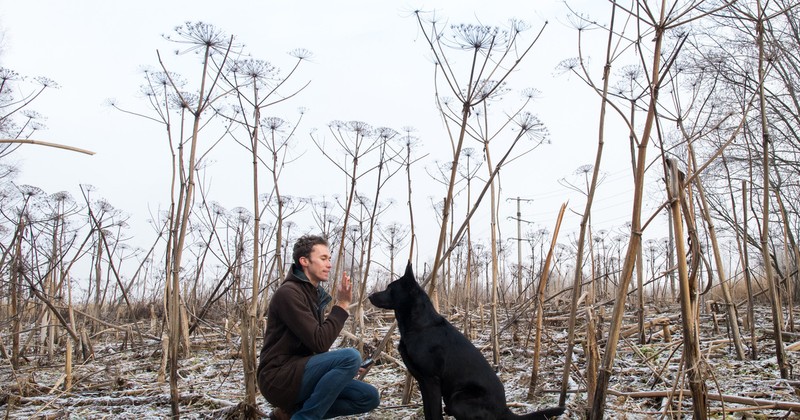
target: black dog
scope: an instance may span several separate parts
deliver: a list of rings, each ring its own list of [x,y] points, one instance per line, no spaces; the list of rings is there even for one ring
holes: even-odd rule
[[[551,408],[519,416],[510,411],[506,404],[504,387],[489,364],[477,348],[461,333],[435,310],[429,297],[415,279],[410,262],[403,277],[389,284],[386,290],[369,295],[369,299],[376,307],[394,310],[401,338],[398,349],[408,370],[417,381],[421,392],[426,419],[443,419],[441,404],[444,399],[445,413],[459,420],[500,419],[547,419],[564,413],[564,407]]]

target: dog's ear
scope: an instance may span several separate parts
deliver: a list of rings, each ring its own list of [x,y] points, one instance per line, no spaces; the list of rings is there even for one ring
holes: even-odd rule
[[[416,279],[414,275],[412,265],[410,261],[409,261],[406,268],[404,275],[402,276],[402,280],[411,282],[416,283]]]

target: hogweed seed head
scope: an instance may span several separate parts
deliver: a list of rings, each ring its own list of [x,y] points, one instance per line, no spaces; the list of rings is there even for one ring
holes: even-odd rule
[[[182,54],[203,49],[220,50],[227,48],[228,44],[228,37],[221,30],[210,24],[198,21],[199,22],[187,22],[174,28],[175,36],[169,35],[164,35],[165,39],[179,44],[183,44],[187,46],[185,50],[175,49],[176,54]]]
[[[508,37],[507,32],[493,26],[468,24],[461,24],[457,25],[451,25],[452,39],[454,43],[454,47],[463,49],[484,50],[495,47],[499,45],[504,45]]]
[[[311,58],[314,54],[309,50],[302,48],[298,48],[289,52],[290,55],[300,60],[305,60]]]
[[[282,127],[288,124],[286,121],[278,117],[264,117],[261,122],[262,126],[273,132],[280,131]]]
[[[228,70],[233,73],[258,82],[269,80],[274,78],[279,72],[277,68],[269,62],[262,60],[247,58],[249,59],[237,60],[231,61],[228,66]]]

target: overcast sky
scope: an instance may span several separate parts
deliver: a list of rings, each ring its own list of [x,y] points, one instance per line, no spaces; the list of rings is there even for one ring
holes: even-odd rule
[[[430,155],[417,168],[416,213],[430,214],[430,200],[445,193],[422,170],[449,158],[444,129],[433,105],[433,66],[411,10],[433,10],[451,23],[478,23],[503,26],[510,17],[530,22],[532,34],[548,22],[541,39],[515,76],[516,89],[532,87],[542,92],[532,110],[548,126],[552,141],[514,164],[503,181],[502,215],[515,216],[516,206],[509,199],[517,196],[534,201],[522,206],[522,218],[552,230],[560,203],[569,200],[568,216],[562,227],[562,238],[579,230],[577,212],[583,211],[584,199],[557,182],[563,177],[577,181],[573,174],[578,167],[595,161],[599,101],[578,78],[556,74],[558,62],[577,56],[577,31],[569,24],[567,7],[559,0],[443,1],[413,3],[374,1],[146,1],[126,2],[101,0],[61,1],[28,0],[0,2],[0,26],[4,34],[0,64],[27,76],[45,76],[59,83],[60,89],[49,91],[31,107],[47,117],[47,129],[37,134],[38,139],[93,150],[94,156],[35,146],[24,146],[10,157],[22,168],[16,183],[36,185],[49,193],[65,190],[78,197],[79,184],[90,184],[114,206],[131,215],[133,231],[146,232],[147,215],[168,203],[169,164],[162,128],[106,106],[110,97],[129,109],[147,110],[138,88],[143,82],[141,67],[157,67],[157,50],[168,64],[187,63],[192,59],[168,54],[176,48],[161,37],[185,21],[206,21],[237,37],[254,57],[267,60],[286,70],[294,62],[287,52],[298,47],[310,50],[314,55],[295,76],[312,84],[291,102],[291,108],[307,107],[307,116],[297,133],[296,153],[313,153],[308,132],[315,128],[323,130],[331,120],[361,120],[374,126],[415,127],[422,143],[418,153]],[[623,226],[630,219],[630,162],[626,135],[607,138],[603,171],[608,175],[596,199],[594,226],[607,229]],[[217,155],[212,197],[226,207],[250,207],[250,184],[228,174],[247,167],[243,156]],[[299,197],[344,194],[342,183],[296,183],[288,181],[284,193]],[[569,3],[575,9],[585,11],[600,22],[607,20],[610,8],[606,2],[586,0]],[[588,52],[597,79],[601,76],[605,35],[597,30],[601,48]],[[433,230],[420,232],[419,242],[435,242],[436,235]],[[317,160],[319,174],[334,170],[328,162]],[[503,227],[505,237],[517,236],[512,223]],[[284,119],[294,119],[287,108]]]

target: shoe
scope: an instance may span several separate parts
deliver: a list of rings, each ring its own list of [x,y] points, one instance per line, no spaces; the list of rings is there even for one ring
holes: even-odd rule
[[[279,408],[272,409],[274,410],[270,413],[269,418],[275,420],[290,420],[291,416],[288,412],[283,409],[278,407]]]

